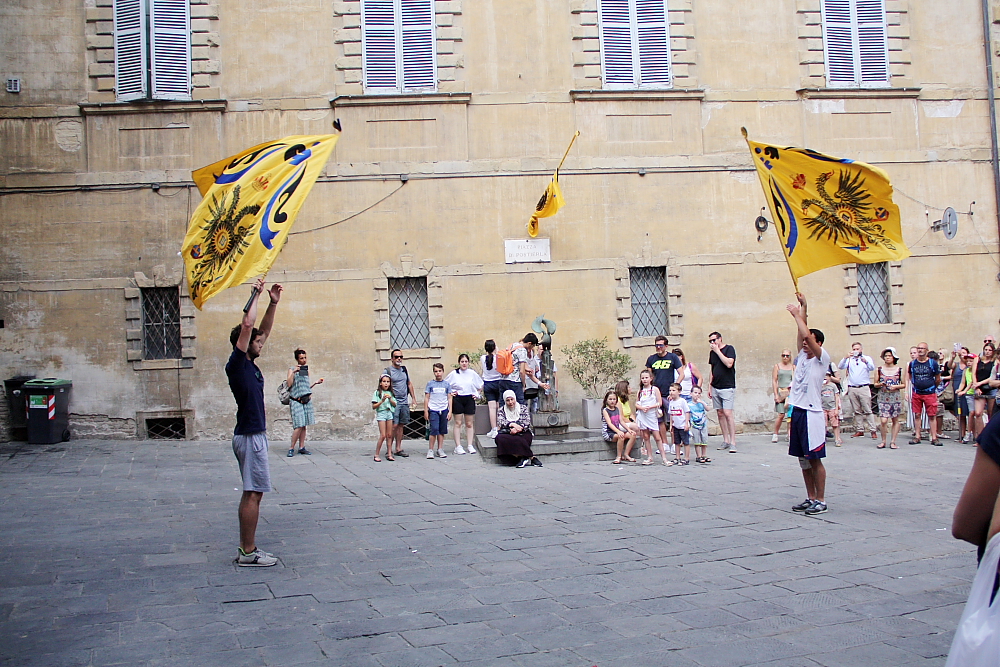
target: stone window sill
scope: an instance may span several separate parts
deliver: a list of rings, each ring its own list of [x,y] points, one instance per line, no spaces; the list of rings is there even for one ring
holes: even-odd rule
[[[354,95],[337,96],[329,101],[332,108],[354,107],[406,105],[457,104],[469,104],[471,100],[471,93],[420,93],[416,94]]]
[[[801,98],[810,99],[883,99],[906,98],[919,98],[921,88],[804,88],[796,91]]]
[[[133,371],[149,371],[179,369],[190,369],[194,367],[194,359],[188,358],[182,359],[139,360],[132,360]]]
[[[849,324],[848,328],[851,335],[880,334],[902,334],[902,322],[897,323],[875,324],[869,325]]]
[[[440,359],[443,355],[443,348],[421,348],[417,349],[401,349],[404,356],[404,362],[409,359]],[[379,350],[379,356],[382,361],[391,361],[391,350]]]
[[[706,92],[702,89],[646,89],[624,90],[610,90],[596,89],[594,90],[570,90],[570,97],[575,101],[628,101],[633,100],[637,101],[658,100],[703,100]]]
[[[223,112],[227,110],[227,100],[160,101],[156,100],[142,100],[131,102],[120,102],[104,104],[81,103],[79,107],[81,112],[84,116],[183,112]]]

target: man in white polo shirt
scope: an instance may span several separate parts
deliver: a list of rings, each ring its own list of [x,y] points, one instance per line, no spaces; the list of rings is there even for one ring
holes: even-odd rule
[[[863,345],[856,341],[852,346],[850,355],[841,360],[838,367],[847,371],[847,398],[853,411],[855,424],[855,434],[851,437],[860,437],[864,435],[866,420],[873,440],[878,438],[874,415],[872,411],[870,386],[871,380],[871,373],[875,371],[876,367],[871,357],[863,354]]]

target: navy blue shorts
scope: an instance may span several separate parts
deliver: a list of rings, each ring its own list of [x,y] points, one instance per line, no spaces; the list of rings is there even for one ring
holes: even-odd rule
[[[674,446],[675,445],[681,445],[686,446],[690,444],[690,433],[688,430],[682,429],[673,426],[671,427]]]
[[[799,458],[814,459],[826,458],[825,441],[826,426],[825,421],[825,413],[821,411],[811,411],[795,406],[792,410],[789,437],[789,447],[788,454]],[[811,439],[815,442],[823,442],[819,447],[810,451],[809,444]]]
[[[448,431],[448,409],[440,411],[429,410],[429,436],[446,435]]]
[[[484,382],[483,392],[486,401],[501,402],[501,383],[500,379],[495,381],[490,381]]]

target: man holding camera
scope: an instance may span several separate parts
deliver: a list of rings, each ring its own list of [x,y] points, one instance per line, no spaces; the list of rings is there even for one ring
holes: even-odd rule
[[[863,354],[863,347],[861,343],[856,342],[852,344],[851,353],[838,364],[839,369],[847,371],[846,376],[848,386],[847,397],[853,411],[855,424],[855,432],[852,437],[863,437],[865,428],[865,422],[867,422],[872,439],[878,439],[874,415],[872,411],[870,386],[871,380],[871,373],[875,371],[876,367],[871,357]]]
[[[289,389],[289,404],[291,416],[292,430],[291,445],[287,455],[291,459],[295,454],[297,442],[299,455],[308,455],[312,454],[305,448],[306,430],[307,426],[315,424],[314,408],[311,402],[313,386],[324,383],[324,377],[310,385],[308,360],[306,351],[302,349],[295,349],[294,354],[296,365],[290,368],[287,375],[286,383]]]

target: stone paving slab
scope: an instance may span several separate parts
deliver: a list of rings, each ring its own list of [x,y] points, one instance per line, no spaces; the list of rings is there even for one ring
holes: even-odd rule
[[[975,453],[970,445],[904,446],[898,451],[876,450],[867,439],[829,451],[828,513],[810,518],[789,511],[804,496],[797,463],[766,436],[746,435],[736,455],[710,449],[714,463],[679,468],[551,459],[541,468],[513,470],[472,455],[427,461],[419,441],[407,442],[411,458],[373,463],[371,442],[310,442],[314,456],[287,459],[283,442],[271,447],[274,492],[264,497],[257,542],[281,559],[274,569],[235,568],[239,478],[228,442],[80,441],[48,446],[0,445],[0,665],[212,666],[271,665],[574,667],[629,665],[817,667],[942,665],[975,571],[975,549],[950,538],[950,517]]]

